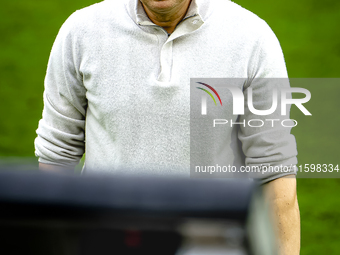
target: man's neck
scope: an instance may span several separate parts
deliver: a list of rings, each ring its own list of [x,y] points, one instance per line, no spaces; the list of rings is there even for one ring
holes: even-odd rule
[[[157,6],[150,4],[150,6],[146,0],[145,4],[141,1],[145,11],[148,16],[152,22],[153,22],[157,25],[163,27],[169,34],[173,32],[177,25],[185,16],[189,7],[191,0],[185,0],[177,4],[171,5],[166,6],[166,4],[164,4],[164,8],[161,7],[163,7],[161,3]],[[167,3],[167,0],[163,1]],[[159,8],[154,8],[157,7]]]

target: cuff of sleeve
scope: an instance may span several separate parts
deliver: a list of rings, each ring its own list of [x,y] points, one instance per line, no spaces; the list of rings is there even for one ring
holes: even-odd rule
[[[296,165],[292,165],[294,166],[286,166],[287,168],[287,170],[279,172],[274,172],[270,174],[266,174],[266,176],[261,178],[255,178],[253,179],[261,185],[262,185],[279,178],[296,178],[297,173],[298,169]],[[283,167],[285,167],[284,165]]]

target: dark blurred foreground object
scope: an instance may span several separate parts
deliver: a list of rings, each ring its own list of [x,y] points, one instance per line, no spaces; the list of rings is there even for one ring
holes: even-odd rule
[[[251,181],[238,179],[220,180],[209,180],[145,177],[119,176],[84,176],[31,172],[0,171],[0,254],[69,255],[143,254],[152,255],[217,255],[222,254],[243,255],[248,254],[263,255],[276,254],[273,236],[266,206],[263,202],[260,187]]]

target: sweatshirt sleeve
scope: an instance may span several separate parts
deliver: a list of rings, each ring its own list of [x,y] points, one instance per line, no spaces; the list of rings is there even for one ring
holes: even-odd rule
[[[263,21],[264,25],[263,33],[259,40],[251,63],[250,78],[248,84],[244,87],[245,107],[245,114],[240,116],[239,121],[247,123],[245,126],[241,125],[238,136],[242,144],[242,148],[245,155],[245,162],[247,166],[254,167],[261,167],[262,172],[256,173],[254,177],[264,183],[277,178],[292,174],[296,174],[297,153],[295,137],[291,133],[291,127],[296,124],[290,120],[290,106],[286,107],[287,111],[285,115],[281,115],[281,96],[282,90],[290,87],[283,54],[278,40],[267,24]],[[277,98],[277,106],[275,111],[267,115],[253,114],[254,110],[248,108],[248,95],[252,92],[253,106],[256,110],[270,110],[273,104],[273,98]],[[287,92],[287,99],[292,96]],[[277,91],[277,95],[273,96],[275,90]]]
[[[50,56],[44,84],[45,86],[43,97],[44,103],[42,118],[39,122],[35,144],[35,153],[41,163],[52,164],[67,167],[73,167],[78,164],[84,152],[85,141],[84,137],[86,106],[87,108],[86,92],[82,80],[82,76],[79,70],[81,59],[81,53],[78,45],[76,33],[78,31],[76,25],[76,13],[74,13],[62,26],[53,45]]]

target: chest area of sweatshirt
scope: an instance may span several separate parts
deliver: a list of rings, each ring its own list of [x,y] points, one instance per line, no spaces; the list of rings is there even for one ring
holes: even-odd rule
[[[83,78],[85,87],[89,90],[94,90],[101,86],[106,85],[110,86],[113,80],[153,80],[160,83],[178,85],[176,81],[187,82],[191,78],[203,77],[208,78],[241,78],[248,77],[250,68],[249,63],[254,51],[254,42],[241,33],[237,34],[234,30],[222,31],[204,24],[202,28],[177,37],[175,32],[169,37],[163,28],[156,26],[147,27],[147,31],[123,27],[114,31],[109,32],[105,29],[99,29],[90,33],[98,33],[88,38],[81,38],[81,57],[79,68]]]
[[[84,85],[87,91],[88,107],[97,117],[102,119],[115,117],[120,118],[125,115],[145,116],[147,118],[155,116],[161,120],[172,118],[181,119],[188,119],[190,106],[190,78],[211,78],[246,77],[249,69],[248,65],[251,48],[236,42],[225,36],[219,37],[213,33],[194,33],[182,36],[171,41],[161,28],[157,28],[152,34],[139,31],[135,34],[128,31],[121,31],[117,34],[97,36],[96,42],[85,41],[83,47],[85,53],[81,58],[80,71],[83,76]]]

